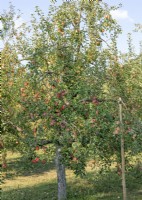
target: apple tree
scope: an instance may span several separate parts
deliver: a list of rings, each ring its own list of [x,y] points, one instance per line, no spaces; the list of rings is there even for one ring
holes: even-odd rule
[[[66,199],[66,186],[65,167],[72,168],[77,175],[84,174],[87,159],[90,151],[100,156],[102,159],[107,160],[113,155],[120,152],[120,145],[118,123],[118,109],[117,105],[118,97],[122,97],[124,101],[129,100],[129,107],[131,104],[129,94],[127,96],[127,90],[126,83],[131,88],[129,80],[130,72],[124,73],[124,68],[119,63],[116,46],[116,38],[120,32],[120,28],[109,12],[116,7],[110,7],[106,4],[100,1],[79,1],[63,1],[61,6],[51,5],[47,17],[37,6],[35,12],[32,16],[31,24],[29,26],[25,24],[17,30],[14,29],[12,43],[7,43],[14,54],[7,54],[4,50],[5,59],[4,66],[8,66],[8,74],[10,69],[9,56],[11,56],[10,64],[13,62],[15,82],[12,81],[11,87],[7,93],[10,94],[14,93],[13,104],[10,103],[8,112],[15,128],[15,132],[20,136],[18,140],[19,151],[33,162],[38,162],[40,158],[37,157],[36,152],[39,147],[43,147],[44,151],[47,152],[46,157],[50,160],[52,156],[56,156],[56,160],[58,183],[58,200]],[[11,97],[8,97],[5,104],[7,105]],[[3,84],[6,89],[10,88]]]

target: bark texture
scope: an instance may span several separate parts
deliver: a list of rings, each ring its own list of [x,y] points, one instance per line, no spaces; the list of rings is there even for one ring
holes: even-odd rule
[[[57,147],[56,152],[56,166],[57,174],[58,190],[58,200],[65,200],[67,199],[66,190],[66,179],[65,168],[64,164],[61,163],[61,159],[62,157],[61,152],[61,148],[59,147]]]
[[[119,98],[119,112],[120,122],[121,138],[121,157],[122,173],[122,180],[123,196],[123,200],[127,200],[127,195],[126,186],[125,171],[125,156],[124,141],[124,133],[123,126],[122,111],[122,100],[123,99]]]

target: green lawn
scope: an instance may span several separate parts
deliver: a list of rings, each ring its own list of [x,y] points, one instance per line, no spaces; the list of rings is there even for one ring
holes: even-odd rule
[[[2,186],[2,200],[57,200],[57,185],[55,168],[53,163],[40,164],[40,163],[25,165],[22,160],[18,154],[14,154],[8,153],[8,166],[7,170],[3,171],[3,176],[4,178]],[[119,199],[122,200],[121,187],[121,178],[114,170],[99,174],[97,168],[92,169],[89,164],[87,168],[87,175],[83,178],[75,177],[72,171],[68,170],[66,171],[67,177],[67,188],[68,200],[115,200]],[[127,182],[128,200],[142,200],[142,172],[135,168],[131,170],[126,174]]]

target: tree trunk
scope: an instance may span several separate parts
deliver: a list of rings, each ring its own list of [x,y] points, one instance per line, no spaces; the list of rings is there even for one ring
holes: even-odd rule
[[[122,112],[122,100],[123,99],[119,98],[119,111],[120,123],[121,139],[121,158],[122,174],[122,180],[123,196],[123,200],[127,200],[126,184],[125,173],[125,156],[124,141],[124,132],[123,127]]]
[[[58,200],[65,200],[67,199],[66,194],[66,181],[65,168],[64,164],[61,163],[61,155],[60,151],[61,153],[61,148],[59,147],[57,147],[56,152],[56,166],[57,174],[58,190]]]

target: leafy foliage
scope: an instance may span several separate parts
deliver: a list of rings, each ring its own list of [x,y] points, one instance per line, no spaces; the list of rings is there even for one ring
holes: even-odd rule
[[[84,174],[85,165],[89,155],[95,154],[107,162],[115,155],[120,159],[120,141],[118,111],[118,98],[122,97],[124,104],[124,124],[126,144],[126,151],[139,152],[141,149],[140,144],[141,124],[142,126],[141,117],[142,99],[140,92],[142,82],[141,55],[138,57],[130,54],[124,55],[119,54],[116,47],[116,41],[117,37],[121,31],[115,20],[111,17],[110,11],[116,7],[109,7],[105,3],[98,1],[72,1],[68,2],[63,2],[61,6],[51,5],[47,17],[37,6],[32,18],[30,27],[24,24],[16,31],[13,21],[14,17],[14,12],[12,8],[9,14],[3,14],[4,23],[3,36],[9,37],[2,52],[2,65],[3,69],[2,91],[3,117],[2,121],[4,134],[2,137],[4,144],[4,148],[13,148],[24,154],[28,159],[35,160],[37,156],[37,146],[48,146],[47,160],[54,156],[54,151],[56,146],[60,146],[64,164],[74,170],[76,174]],[[106,38],[111,42],[106,43]],[[10,18],[11,24],[7,23]],[[5,26],[8,27],[5,33]]]

